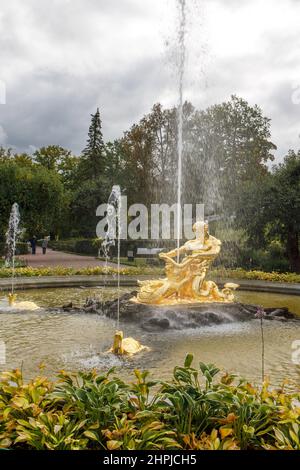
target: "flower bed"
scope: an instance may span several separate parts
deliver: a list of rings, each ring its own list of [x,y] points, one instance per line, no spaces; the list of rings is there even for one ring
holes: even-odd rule
[[[222,375],[214,365],[200,363],[199,369],[192,366],[193,357],[188,354],[183,367],[175,367],[172,380],[163,382],[149,379],[149,372],[135,371],[135,382],[127,383],[116,376],[113,369],[106,374],[100,375],[95,372],[72,374],[61,371],[55,383],[41,376],[25,384],[20,370],[2,373],[0,384],[0,444],[2,448],[50,450],[87,449],[146,449],[227,450],[248,449],[252,450],[267,449],[300,450],[300,392],[285,393],[284,384],[278,389],[271,389],[266,382],[260,387],[255,387],[246,381],[227,373]]]
[[[271,272],[267,272],[256,270],[252,270],[248,271],[241,268],[237,268],[235,269],[220,269],[212,271],[211,274],[213,276],[227,278],[243,279],[268,281],[275,282],[300,283],[300,274],[287,272],[288,273]]]
[[[31,277],[54,276],[93,275],[117,275],[117,267],[108,267],[102,266],[79,268],[72,268],[59,266],[51,267],[32,267],[29,266],[25,267],[19,267],[15,269],[15,277]],[[128,275],[151,274],[159,273],[161,271],[151,267],[142,269],[133,267],[123,267],[119,270],[121,275]],[[10,268],[0,267],[0,278],[8,278],[12,276],[12,271]]]

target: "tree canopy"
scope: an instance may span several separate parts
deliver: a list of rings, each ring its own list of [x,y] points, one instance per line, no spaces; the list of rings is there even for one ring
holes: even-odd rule
[[[19,154],[10,149],[0,148],[0,219],[2,237],[6,229],[10,208],[13,202],[19,202],[23,222],[28,232],[40,235],[49,232],[67,237],[75,233],[82,236],[94,236],[97,221],[95,216],[96,208],[108,199],[112,185],[119,184],[128,198],[128,203],[143,203],[149,207],[151,203],[164,203],[173,204],[177,199],[177,108],[166,109],[157,102],[151,110],[120,137],[112,142],[104,142],[99,108],[91,117],[86,146],[81,155],[76,156],[69,150],[57,145],[42,146],[31,155],[25,153]],[[252,106],[242,98],[234,95],[227,101],[200,111],[187,101],[183,106],[183,172],[182,203],[205,203],[206,216],[214,214],[231,222],[231,230],[243,230],[248,239],[247,244],[256,250],[267,250],[276,243],[280,244],[292,270],[299,272],[299,209],[300,153],[291,150],[282,163],[270,168],[276,146],[271,140],[270,120],[257,105]]]

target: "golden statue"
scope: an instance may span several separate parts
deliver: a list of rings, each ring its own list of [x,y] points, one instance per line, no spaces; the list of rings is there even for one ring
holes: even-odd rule
[[[130,356],[138,353],[144,350],[149,350],[149,348],[140,344],[138,341],[131,337],[123,338],[123,332],[119,330],[115,332],[112,348],[108,351],[116,355],[128,355]]]
[[[136,298],[131,299],[136,303],[166,305],[205,302],[232,302],[234,299],[234,291],[239,285],[232,283],[226,283],[220,292],[216,283],[205,279],[208,270],[212,262],[219,254],[221,245],[221,241],[209,234],[208,225],[203,222],[197,222],[192,226],[195,233],[195,239],[188,241],[178,249],[171,250],[167,253],[160,253],[159,257],[165,261],[165,265],[166,279],[138,281],[141,288]],[[180,254],[184,257],[180,261]],[[179,258],[179,261],[175,261],[175,257]]]
[[[15,302],[16,298],[16,294],[15,294],[12,292],[11,291],[8,295],[8,300],[9,306],[13,306]]]

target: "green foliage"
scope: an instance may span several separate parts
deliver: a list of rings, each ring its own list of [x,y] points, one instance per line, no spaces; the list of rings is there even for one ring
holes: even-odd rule
[[[276,272],[265,272],[257,270],[250,270],[248,271],[242,268],[232,269],[219,268],[215,270],[211,271],[211,276],[217,278],[225,278],[241,279],[258,280],[274,282],[291,283],[300,283],[300,275],[296,273],[292,273],[288,272],[284,273]]]
[[[198,450],[277,449],[299,450],[300,434],[300,392],[286,393],[283,386],[272,390],[266,381],[261,388],[256,388],[247,382],[227,373],[222,375],[215,365],[200,363],[198,368],[192,366],[194,356],[188,355],[183,366],[175,367],[172,380],[162,382],[149,380],[147,371],[135,371],[135,382],[127,383],[117,377],[114,368],[101,375],[95,372],[71,374],[61,370],[57,381],[53,382],[44,377],[37,377],[25,384],[20,370],[2,373],[0,379],[0,446],[10,448],[64,450],[86,449],[131,450],[177,449]]]
[[[79,162],[79,158],[72,155],[70,151],[60,146],[56,145],[50,145],[46,147],[42,147],[34,152],[33,156],[33,160],[36,164],[40,165],[49,170],[55,171],[59,174],[64,185],[66,189],[75,189],[77,182],[77,170]]]
[[[58,175],[42,167],[34,166],[21,166],[12,161],[1,164],[0,179],[0,224],[2,231],[2,237],[7,227],[10,210],[13,203],[17,201],[20,207],[22,223],[27,230],[28,235],[42,236],[46,233],[54,231],[58,228],[60,219],[65,202],[63,186]]]
[[[117,266],[108,266],[107,268],[103,265],[94,267],[76,268],[70,268],[62,266],[38,267],[24,266],[18,267],[18,264],[15,270],[15,277],[31,277],[54,276],[69,276],[84,275],[88,276],[107,275],[115,275],[118,271]],[[128,275],[135,276],[141,274],[146,274],[157,275],[162,273],[160,269],[149,267],[143,269],[129,266],[120,268],[120,275]],[[12,276],[12,268],[0,267],[0,278],[7,278]]]
[[[214,105],[204,110],[197,110],[187,101],[183,107],[183,155],[184,161],[183,170],[182,203],[205,203],[206,214],[215,213],[225,215],[229,226],[223,232],[223,249],[217,263],[230,268],[240,267],[267,271],[300,271],[299,240],[299,165],[300,153],[290,151],[283,163],[268,171],[268,164],[273,158],[274,145],[271,141],[270,122],[257,105],[252,106],[240,97],[232,96],[228,101]],[[96,208],[107,200],[112,184],[120,184],[123,192],[128,198],[128,203],[173,203],[176,199],[174,181],[177,165],[177,129],[176,108],[164,109],[161,104],[155,104],[149,113],[125,132],[123,138],[104,144],[99,109],[92,115],[87,144],[80,157],[73,156],[69,150],[57,145],[42,146],[31,156],[27,154],[14,154],[11,149],[0,148],[0,240],[4,234],[12,202],[19,202],[22,220],[29,236],[34,235],[41,237],[51,232],[51,236],[94,238],[98,219],[95,214]],[[225,233],[233,223],[235,233]],[[243,230],[236,230],[238,224]]]
[[[300,261],[299,244],[300,222],[300,151],[297,153],[291,150],[285,158],[283,163],[278,165],[273,168],[273,172],[266,177],[261,181],[254,181],[246,185],[241,193],[240,205],[237,215],[238,224],[246,229],[249,236],[249,241],[253,246],[264,248],[274,240],[280,240],[284,248],[284,256],[289,262],[289,267],[291,271],[300,272]]]
[[[94,238],[96,234],[96,226],[99,220],[96,216],[96,208],[102,203],[107,201],[110,190],[107,180],[103,176],[89,180],[83,181],[78,188],[74,191],[70,207],[70,211],[72,220],[72,226],[78,228],[78,230],[82,236],[87,237]]]
[[[96,179],[103,175],[105,168],[105,148],[103,140],[102,131],[102,126],[100,116],[99,108],[98,107],[96,113],[91,115],[91,122],[88,133],[88,137],[87,144],[85,148],[82,153],[82,158],[81,158],[78,171],[80,176],[85,180]]]
[[[137,420],[128,420],[126,416],[124,416],[120,419],[116,418],[113,430],[104,430],[103,433],[107,440],[106,443],[106,448],[109,450],[157,450],[161,449],[165,450],[172,449],[181,448],[181,445],[175,440],[176,434],[175,432],[165,428],[165,425],[159,421],[153,421],[142,423],[139,427]]]
[[[51,240],[48,245],[51,248],[58,251],[71,252],[81,254],[92,255],[97,256],[97,248],[94,244],[93,239],[73,238],[75,239],[61,240]]]
[[[110,266],[107,268],[103,266],[80,268],[70,268],[61,266],[47,267],[40,267],[36,268],[28,266],[23,266],[18,264],[15,271],[16,277],[66,276],[79,275],[86,275],[117,274],[117,267]],[[240,268],[234,269],[228,269],[220,268],[210,272],[210,277],[220,279],[224,278],[258,280],[273,282],[288,283],[300,283],[300,275],[295,273],[266,272],[255,270],[248,271]],[[132,265],[120,268],[120,274],[123,275],[135,276],[148,274],[158,276],[163,274],[162,268],[152,266],[147,266],[145,263],[141,265]],[[0,278],[10,278],[12,273],[10,268],[0,267]]]
[[[28,244],[24,242],[18,242],[16,246],[16,255],[20,255],[27,254],[28,252]],[[6,252],[6,243],[4,242],[0,242],[0,256],[4,256]]]

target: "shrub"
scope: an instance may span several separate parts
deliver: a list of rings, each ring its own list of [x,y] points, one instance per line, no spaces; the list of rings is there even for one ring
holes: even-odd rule
[[[211,272],[211,276],[218,277],[240,279],[259,280],[275,282],[290,283],[300,283],[300,274],[285,272],[287,273],[271,272],[265,272],[257,270],[252,270],[248,271],[241,268],[233,269],[219,269]]]
[[[96,246],[94,244],[92,239],[70,239],[66,240],[57,240],[59,241],[54,240],[49,242],[49,247],[55,250],[59,251],[72,252],[80,254],[92,255],[96,256],[98,251]]]
[[[24,242],[18,242],[16,246],[16,255],[20,255],[27,254],[28,252],[28,244]],[[6,250],[6,246],[5,242],[0,242],[0,256],[5,256]]]
[[[71,268],[62,266],[46,267],[37,267],[37,268],[29,266],[21,267],[17,267],[15,270],[15,277],[31,277],[54,276],[63,276],[84,275],[88,276],[93,275],[116,275],[118,271],[116,266],[114,267],[110,266],[106,267],[102,265],[101,266],[80,268]],[[130,266],[120,268],[120,276],[132,275],[133,276],[143,274],[151,274],[156,275],[160,274],[160,269],[149,267],[145,268],[129,267]],[[12,268],[0,267],[0,278],[9,278],[12,274]]]
[[[228,373],[221,375],[219,369],[213,365],[200,363],[199,368],[193,367],[193,355],[188,355],[183,366],[175,367],[172,380],[162,382],[150,380],[148,372],[135,371],[135,381],[129,384],[117,377],[114,368],[104,375],[95,372],[70,374],[62,370],[54,383],[43,377],[37,377],[25,384],[20,370],[2,373],[0,379],[0,447],[18,449],[110,449],[141,449],[232,450],[245,449],[250,450],[269,449],[300,450],[300,391],[286,393],[283,386],[272,390],[266,381],[261,387],[255,387],[246,381]]]

